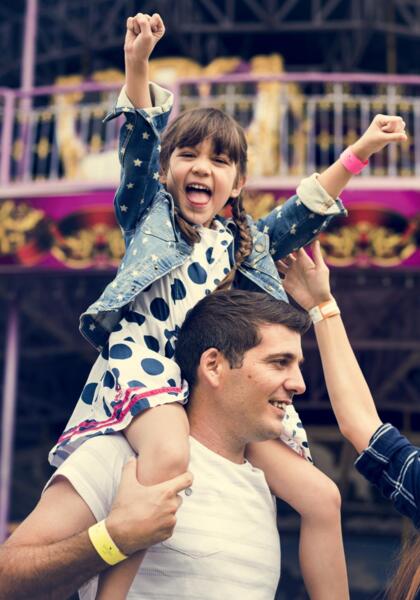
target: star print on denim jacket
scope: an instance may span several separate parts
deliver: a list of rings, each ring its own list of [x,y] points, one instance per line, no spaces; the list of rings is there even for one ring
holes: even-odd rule
[[[121,318],[129,303],[150,284],[182,264],[191,253],[192,248],[182,237],[174,217],[174,200],[159,181],[159,167],[160,135],[167,123],[171,110],[173,98],[171,93],[154,84],[149,84],[154,107],[146,110],[133,108],[123,89],[116,106],[106,117],[105,122],[124,114],[125,120],[120,130],[119,155],[121,166],[121,181],[114,200],[115,213],[124,237],[126,252],[115,277],[98,299],[81,316],[80,331],[98,350],[102,350],[114,326]],[[328,224],[334,215],[346,213],[341,201],[332,199],[319,184],[315,174],[303,180],[298,188],[298,194],[293,196],[284,204],[257,221],[248,216],[253,243],[252,253],[241,264],[234,283],[235,287],[268,293],[277,299],[288,301],[274,262],[289,253],[311,242]],[[235,223],[230,219],[221,219],[232,233],[234,242],[228,250],[232,266],[234,262],[235,248],[240,241]]]

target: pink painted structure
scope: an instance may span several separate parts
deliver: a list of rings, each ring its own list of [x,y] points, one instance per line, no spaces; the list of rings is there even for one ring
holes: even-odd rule
[[[82,92],[87,95],[109,93],[114,99],[118,88],[113,85],[87,83],[77,86],[32,88],[27,82],[21,90],[0,89],[0,198],[11,200],[18,207],[24,204],[30,209],[42,212],[42,220],[51,234],[50,246],[40,248],[35,235],[29,237],[22,251],[0,257],[0,272],[24,271],[36,265],[40,269],[114,268],[117,258],[99,251],[95,260],[83,265],[70,264],[63,248],[63,236],[60,225],[74,213],[82,227],[93,223],[112,228],[112,197],[117,181],[69,180],[59,174],[57,148],[51,152],[56,166],[48,171],[46,179],[39,181],[32,177],[33,173],[31,150],[35,128],[31,129],[31,115],[49,106],[50,98],[59,93]],[[410,176],[398,177],[395,150],[389,150],[385,172],[378,178],[367,172],[343,196],[350,211],[369,225],[384,225],[396,228],[405,243],[410,236],[419,236],[420,191],[420,101],[418,97],[420,77],[361,74],[289,73],[283,75],[262,77],[240,73],[217,78],[179,79],[173,89],[175,96],[175,115],[183,104],[183,89],[189,86],[198,87],[204,83],[216,86],[257,85],[263,83],[296,83],[300,85],[331,86],[336,104],[334,112],[334,152],[342,149],[344,138],[342,102],[345,84],[361,87],[383,85],[387,88],[385,104],[394,112],[401,100],[397,94],[397,85],[418,90],[410,99],[410,132],[414,138],[406,164],[399,165],[410,172]],[[3,393],[2,441],[0,469],[0,542],[5,538],[8,512],[17,381],[19,312],[14,304],[10,309],[6,342],[6,363]],[[259,190],[272,194],[275,202],[291,193],[299,177],[288,172],[288,163],[273,177],[251,178],[249,188],[255,192]],[[21,161],[14,165],[12,157],[16,146],[16,122],[23,105],[29,116],[20,139],[25,143]],[[355,255],[353,265],[371,266],[366,229],[360,232],[360,253]],[[420,254],[418,246],[402,254],[398,266],[420,268]],[[361,93],[360,105],[364,121],[368,120],[375,97]],[[315,128],[308,138],[308,171],[316,166],[314,139],[316,134]],[[315,101],[308,114],[316,115],[318,109]],[[116,136],[108,141],[110,148],[115,147]],[[207,96],[199,101],[208,103],[213,99]],[[33,23],[34,15],[32,11],[32,28],[28,32],[33,36]]]

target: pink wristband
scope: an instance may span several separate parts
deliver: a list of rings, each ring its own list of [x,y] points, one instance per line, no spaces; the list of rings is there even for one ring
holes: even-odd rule
[[[340,157],[340,161],[345,168],[347,170],[351,173],[356,175],[360,173],[367,165],[369,161],[367,160],[364,162],[359,159],[354,153],[350,146],[341,153]]]

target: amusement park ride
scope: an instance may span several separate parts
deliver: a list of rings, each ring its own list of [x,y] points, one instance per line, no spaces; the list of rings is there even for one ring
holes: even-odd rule
[[[349,73],[288,72],[279,54],[259,54],[258,43],[250,60],[233,59],[228,37],[257,36],[269,28],[278,36],[293,31],[310,35],[316,25],[320,36],[329,35],[331,48],[326,68],[357,69],[374,34],[409,37],[420,32],[420,3],[394,0],[392,28],[377,1],[353,0],[351,14],[342,11],[343,1],[301,1],[167,0],[142,3],[142,10],[168,12],[169,46],[185,57],[158,58],[151,64],[154,78],[175,91],[175,112],[197,105],[214,105],[226,110],[246,128],[251,152],[250,175],[245,200],[248,211],[260,216],[292,194],[301,176],[324,169],[354,139],[376,113],[402,114],[407,124],[409,142],[378,155],[342,196],[350,215],[336,220],[320,239],[333,275],[333,286],[352,340],[384,420],[392,421],[420,445],[420,246],[420,76]],[[91,0],[84,26],[77,27],[87,3],[28,0],[26,18],[21,88],[0,88],[0,280],[1,324],[7,342],[2,357],[4,373],[1,462],[0,537],[5,536],[12,458],[16,477],[13,498],[26,498],[13,503],[13,518],[21,519],[33,504],[48,473],[44,460],[48,449],[64,424],[95,354],[77,333],[77,315],[95,298],[116,267],[123,252],[121,236],[113,217],[112,200],[119,174],[117,155],[118,122],[105,127],[101,121],[114,102],[123,77],[115,64],[83,75],[83,60],[95,53],[98,66],[112,48],[120,46],[125,17],[135,9],[125,0],[110,1],[105,22],[102,2]],[[383,534],[399,534],[402,522],[350,468],[355,455],[340,435],[331,414],[314,339],[310,334],[305,342],[307,393],[296,402],[309,432],[316,461],[339,482],[343,500],[345,526],[356,533],[372,527]],[[6,2],[0,10],[11,19],[1,26],[12,41],[0,58],[0,82],[16,76],[17,51],[12,33],[19,20],[13,2]],[[359,29],[362,20],[370,22],[370,28]],[[393,62],[392,38],[387,61]],[[48,35],[43,24],[51,20]],[[303,4],[311,10],[298,12]],[[296,526],[290,515],[290,529]]]

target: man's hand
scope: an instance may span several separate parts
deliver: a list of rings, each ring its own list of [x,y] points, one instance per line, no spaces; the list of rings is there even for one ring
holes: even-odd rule
[[[352,145],[352,150],[360,160],[365,161],[373,154],[381,150],[387,145],[392,142],[402,142],[407,141],[407,136],[405,132],[405,122],[401,117],[378,114],[374,118],[368,128],[358,141]]]
[[[142,485],[137,481],[136,472],[136,461],[132,458],[125,466],[123,471],[120,485],[109,515],[106,519],[106,526],[112,538],[120,550],[126,555],[130,555],[140,550],[167,539],[172,535],[176,522],[175,514],[183,501],[178,493],[192,485],[193,476],[188,472],[163,483],[147,487]]]
[[[313,258],[312,260],[303,248],[299,249],[296,253],[289,255],[276,263],[278,269],[284,276],[283,283],[286,291],[304,310],[309,310],[323,302],[332,299],[329,280],[329,270],[324,260],[322,255],[319,241],[316,241],[311,245]]]
[[[133,17],[127,18],[127,29],[124,46],[125,55],[127,60],[133,63],[143,63],[147,62],[155,46],[165,33],[165,28],[162,20],[159,14],[155,13],[151,16],[147,14],[139,13]]]

